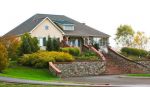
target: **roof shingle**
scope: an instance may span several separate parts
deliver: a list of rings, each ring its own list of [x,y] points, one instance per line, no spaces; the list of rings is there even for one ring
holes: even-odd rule
[[[68,31],[64,30],[62,31],[66,34],[64,35],[75,36],[93,36],[104,37],[108,37],[110,36],[106,34],[90,27],[84,24],[74,20],[70,18],[63,15],[58,15],[42,14],[35,14],[35,15],[28,19],[24,22],[18,26],[16,27],[12,30],[5,34],[5,36],[8,35],[18,35],[22,34],[26,32],[29,32],[37,26],[35,25],[38,25],[41,21],[47,17],[53,21],[54,23],[59,21],[59,22],[61,21],[62,24],[63,23],[67,23],[74,24],[74,31]],[[61,20],[64,20],[62,21]]]

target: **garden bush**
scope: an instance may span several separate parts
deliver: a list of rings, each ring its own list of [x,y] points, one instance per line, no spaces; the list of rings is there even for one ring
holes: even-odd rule
[[[48,35],[48,39],[46,45],[46,50],[49,51],[59,51],[60,49],[60,42],[59,38],[54,38],[56,37],[52,38],[49,36]]]
[[[121,51],[123,54],[130,55],[138,56],[142,57],[146,57],[148,54],[149,53],[145,50],[135,48],[131,48],[125,47],[121,49]]]
[[[24,54],[30,54],[38,51],[39,50],[38,41],[36,37],[32,38],[30,34],[28,33],[23,33],[25,34],[21,35],[21,43],[19,48],[19,52],[21,52],[18,54],[22,56]]]
[[[80,55],[80,51],[79,48],[75,47],[63,47],[65,48],[61,48],[60,51],[69,53],[70,54],[74,56],[76,56]]]
[[[8,58],[11,60],[17,60],[18,58],[18,49],[20,45],[20,42],[17,36],[2,36],[4,37],[0,37],[0,42],[4,45],[7,50],[8,54]]]
[[[8,56],[7,51],[5,47],[5,46],[2,45],[2,43],[0,43],[0,71],[1,73],[3,69],[4,70],[8,65]]]
[[[89,56],[96,56],[96,53],[92,51],[88,50],[84,52],[83,55],[88,57]]]
[[[98,43],[96,43],[93,45],[96,50],[99,50],[100,48]]]
[[[96,61],[101,59],[96,55],[96,53],[95,52],[88,50],[84,51],[86,52],[82,52],[82,54],[76,57],[75,56],[76,60],[87,60],[88,61],[95,60]]]
[[[40,51],[32,54],[25,54],[21,59],[20,57],[19,63],[23,65],[28,66],[39,68],[44,68],[48,67],[48,62],[70,62],[74,61],[74,58],[72,57],[73,56],[67,53],[61,52],[56,52],[54,51],[50,52],[44,51]]]

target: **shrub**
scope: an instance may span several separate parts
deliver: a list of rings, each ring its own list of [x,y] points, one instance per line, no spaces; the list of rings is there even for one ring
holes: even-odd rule
[[[18,57],[18,47],[20,46],[20,42],[17,36],[6,36],[4,37],[0,37],[0,42],[4,45],[8,52],[8,58],[10,58],[12,60],[16,60]]]
[[[78,60],[89,60],[87,61],[96,60],[100,60],[100,59],[96,54],[95,52],[88,50],[84,51],[86,52],[81,52],[83,53],[79,56],[75,58]]]
[[[60,45],[59,38],[52,38],[49,36],[48,35],[48,40],[46,46],[46,50],[49,51],[59,51],[60,47]]]
[[[125,47],[121,49],[121,52],[128,55],[132,55],[137,56],[146,57],[148,54],[149,53],[145,50],[135,48],[131,48]]]
[[[99,50],[100,48],[98,43],[96,43],[93,45],[95,49]]]
[[[39,49],[38,45],[38,41],[37,38],[32,38],[30,34],[28,33],[26,33],[22,35],[21,38],[21,44],[19,49],[20,53],[20,55],[34,53],[32,52],[37,52]]]
[[[4,70],[8,65],[8,56],[7,51],[5,47],[5,46],[2,45],[2,43],[0,43],[0,71],[1,73],[3,69]]]
[[[82,60],[93,61],[99,61],[101,59],[96,56],[85,56],[83,55],[75,58],[78,60]]]
[[[63,52],[66,52],[74,56],[78,56],[80,54],[80,50],[78,48],[74,47],[67,47],[59,49]]]
[[[60,45],[59,38],[53,38],[53,44],[54,50],[52,51],[59,51],[60,49]]]
[[[53,46],[52,40],[50,36],[48,36],[48,39],[46,45],[46,50],[48,51],[52,51],[54,49]]]
[[[56,51],[48,52],[44,51],[40,51],[32,54],[25,54],[19,61],[19,63],[26,66],[30,66],[38,68],[44,68],[48,67],[48,62],[70,62],[74,61],[74,59],[70,54],[62,52],[54,52]]]
[[[86,57],[91,56],[96,56],[96,53],[92,51],[88,50],[89,51],[86,51],[81,55],[88,56]]]

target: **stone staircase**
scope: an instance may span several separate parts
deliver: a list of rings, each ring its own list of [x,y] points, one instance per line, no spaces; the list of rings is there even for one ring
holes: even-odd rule
[[[115,59],[113,59],[108,55],[104,54],[104,55],[106,59],[106,69],[105,74],[110,74],[108,75],[117,74],[122,74],[123,73],[121,67],[113,60]]]
[[[107,53],[103,53],[101,52],[96,50],[93,46],[85,45],[85,47],[90,49],[94,52],[95,52],[101,57],[103,61],[106,61],[106,70],[104,74],[109,75],[113,75],[124,74],[139,73],[149,73],[150,71],[150,69],[143,65],[134,61],[130,60],[122,55],[118,53],[112,49],[108,47],[108,53],[106,54]]]
[[[105,74],[127,74],[131,73],[129,74],[134,73],[145,73],[149,72],[149,69],[145,66],[134,61],[130,60],[129,59],[114,51],[113,49],[109,48],[108,47],[108,52],[109,50],[108,54],[102,54],[105,56],[106,60],[106,70]]]

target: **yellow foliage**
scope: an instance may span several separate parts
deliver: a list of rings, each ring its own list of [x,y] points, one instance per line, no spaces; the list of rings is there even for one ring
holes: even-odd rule
[[[2,43],[0,43],[0,72],[5,69],[8,65],[8,56],[7,51],[5,47],[5,46],[2,45]]]
[[[135,46],[140,49],[144,49],[147,44],[149,40],[150,39],[146,36],[145,36],[144,32],[137,32],[135,36],[134,37],[134,41],[133,42],[134,46]]]
[[[40,51],[32,54],[26,54],[21,58],[19,62],[23,65],[36,67],[39,68],[48,67],[48,62],[70,62],[74,61],[74,60],[73,56],[68,53],[60,52],[50,51],[52,52],[44,51]]]

